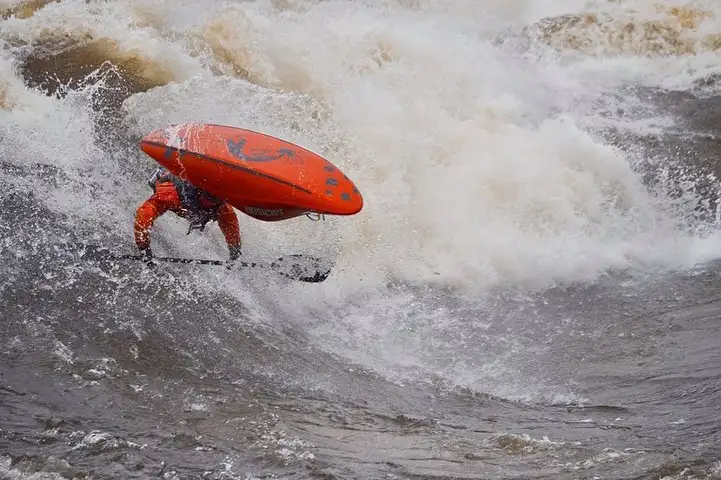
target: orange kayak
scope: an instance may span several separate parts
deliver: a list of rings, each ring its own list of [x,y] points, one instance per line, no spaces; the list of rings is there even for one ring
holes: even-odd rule
[[[152,132],[142,138],[140,142],[141,149],[176,176],[225,201],[246,214],[259,220],[272,221],[284,220],[308,213],[335,215],[354,215],[363,208],[363,198],[353,182],[332,163],[307,149],[266,134],[229,126],[195,123],[189,123],[166,127]]]

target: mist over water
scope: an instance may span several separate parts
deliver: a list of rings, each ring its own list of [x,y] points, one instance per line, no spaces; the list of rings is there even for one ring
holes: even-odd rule
[[[280,478],[513,478],[716,478],[719,474],[718,275],[718,88],[721,5],[710,1],[517,2],[363,1],[61,1],[55,2],[0,2],[0,232],[0,259],[8,273],[0,282],[0,305],[5,312],[0,383],[0,450],[8,456],[2,475],[77,470],[100,478],[157,476],[247,478],[276,475]],[[86,243],[131,253],[134,212],[150,193],[146,181],[156,164],[136,147],[140,137],[156,128],[189,121],[229,124],[275,135],[323,155],[352,179],[364,196],[364,209],[356,216],[264,223],[240,214],[244,259],[268,260],[293,252],[329,257],[336,266],[323,284],[290,283],[258,272],[166,265],[151,273],[127,262],[109,266],[83,262],[64,251],[64,244]],[[151,239],[156,254],[223,259],[227,251],[217,225],[187,236],[185,223],[169,214],[158,220]]]

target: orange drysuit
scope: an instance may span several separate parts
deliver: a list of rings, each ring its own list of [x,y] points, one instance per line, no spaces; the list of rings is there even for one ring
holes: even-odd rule
[[[231,257],[237,257],[240,252],[241,239],[239,228],[238,219],[232,207],[224,202],[214,202],[200,194],[192,212],[187,205],[184,206],[175,184],[168,180],[161,180],[154,183],[155,193],[139,207],[136,213],[134,228],[134,235],[136,244],[141,251],[148,250],[150,246],[150,238],[149,233],[155,220],[167,211],[171,211],[182,218],[191,221],[191,228],[198,228],[202,230],[208,221],[217,220],[220,228],[228,245]]]

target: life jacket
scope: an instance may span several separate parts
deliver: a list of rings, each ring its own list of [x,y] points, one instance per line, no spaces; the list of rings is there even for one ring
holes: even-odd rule
[[[190,224],[187,234],[196,228],[202,232],[208,222],[217,220],[220,208],[223,204],[223,201],[185,181],[172,174],[164,168],[160,167],[149,178],[148,182],[154,193],[156,190],[156,185],[160,183],[172,182],[175,188],[181,203],[181,207],[187,213]]]

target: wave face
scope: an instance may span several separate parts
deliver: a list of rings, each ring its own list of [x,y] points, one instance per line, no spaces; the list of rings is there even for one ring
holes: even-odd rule
[[[0,306],[0,477],[33,478],[37,471],[54,478],[460,478],[717,478],[719,474],[719,300],[719,99],[721,3],[706,1],[617,0],[612,2],[427,0],[73,1],[0,1]],[[131,254],[134,212],[150,193],[146,181],[156,164],[136,146],[140,136],[165,125],[190,121],[228,124],[265,132],[314,150],[340,167],[361,190],[366,204],[358,216],[262,223],[239,213],[247,260],[264,260],[304,252],[334,261],[333,274],[322,284],[292,283],[259,270],[164,264],[150,272],[131,262],[99,263],[78,258],[77,245],[99,246]],[[227,251],[216,224],[187,236],[184,222],[168,213],[157,222],[152,238],[155,254],[223,259]]]

